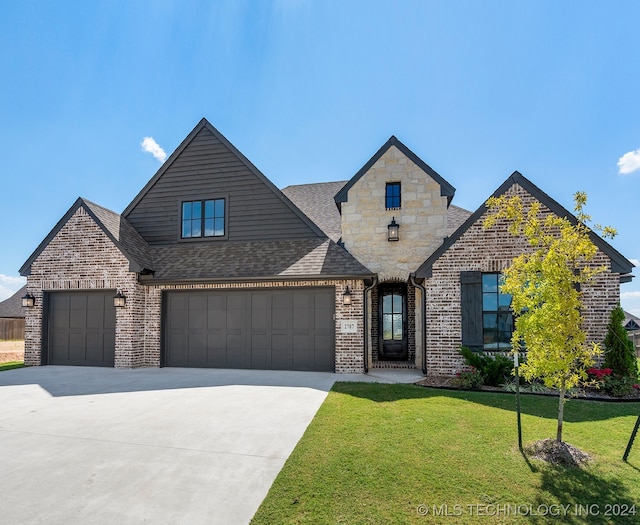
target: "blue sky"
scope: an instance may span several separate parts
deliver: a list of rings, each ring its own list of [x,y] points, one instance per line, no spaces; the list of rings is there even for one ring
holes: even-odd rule
[[[141,144],[149,136],[168,155],[204,116],[280,188],[290,184],[349,179],[393,133],[457,189],[453,203],[473,211],[516,169],[569,209],[576,190],[589,193],[588,210],[596,222],[617,227],[619,234],[611,243],[629,259],[640,260],[637,238],[640,221],[640,44],[637,37],[640,1],[549,1],[304,1],[115,1],[4,2],[0,10],[0,172],[2,203],[0,210],[0,300],[21,286],[18,269],[79,195],[120,212],[162,164]],[[622,287],[624,307],[640,316],[640,278]]]

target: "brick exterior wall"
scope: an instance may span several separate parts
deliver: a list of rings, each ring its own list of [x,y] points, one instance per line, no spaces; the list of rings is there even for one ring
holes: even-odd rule
[[[349,252],[364,265],[379,276],[380,281],[394,280],[407,281],[411,272],[415,271],[438,246],[447,235],[447,198],[440,195],[441,187],[396,147],[392,145],[369,170],[349,189],[347,202],[341,204],[342,241]],[[401,182],[401,208],[385,210],[385,190],[387,182]],[[399,241],[391,242],[387,240],[388,225],[394,216],[399,226]]]
[[[84,208],[80,207],[45,248],[31,266],[31,273],[27,279],[27,291],[36,298],[35,307],[25,309],[25,364],[29,366],[40,365],[42,357],[43,292],[67,290],[114,290],[120,290],[127,298],[126,308],[116,310],[115,366],[129,368],[144,365],[144,350],[142,328],[136,316],[143,315],[145,290],[137,282],[137,274],[128,271],[129,262],[87,213]]]
[[[460,271],[499,272],[508,267],[515,256],[530,249],[523,239],[511,236],[507,230],[507,221],[501,221],[488,231],[482,227],[483,215],[434,263],[432,276],[424,282],[426,290],[427,374],[453,376],[465,367],[464,361],[457,352],[462,340],[461,328]],[[599,343],[603,341],[610,311],[619,303],[619,275],[607,271],[598,275],[592,283],[583,287],[583,312],[588,340]],[[533,201],[533,197],[518,185],[514,185],[506,195],[520,195],[525,203]],[[593,263],[596,267],[604,264],[610,269],[610,260],[599,251]]]
[[[120,290],[127,298],[125,307],[116,309],[115,364],[116,368],[155,367],[160,366],[161,324],[161,299],[163,290],[186,289],[236,289],[294,287],[335,287],[335,371],[343,373],[360,373],[364,371],[363,338],[363,282],[357,280],[283,281],[264,283],[252,283],[158,286],[139,284],[137,274],[129,271],[129,262],[81,206],[45,248],[33,263],[27,281],[27,291],[36,298],[36,306],[25,310],[25,365],[40,366],[42,359],[43,296],[48,291],[73,290]],[[341,334],[342,320],[358,320],[358,334]],[[351,291],[353,302],[350,306],[343,305],[342,295],[348,285]]]

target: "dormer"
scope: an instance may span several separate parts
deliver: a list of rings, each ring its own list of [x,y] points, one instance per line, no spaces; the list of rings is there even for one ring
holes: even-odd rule
[[[454,188],[393,135],[335,196],[335,200],[341,212],[342,241],[346,249],[362,263],[379,276],[380,281],[391,280],[407,280],[410,273],[420,266],[428,256],[440,246],[447,235],[447,209],[455,192]]]

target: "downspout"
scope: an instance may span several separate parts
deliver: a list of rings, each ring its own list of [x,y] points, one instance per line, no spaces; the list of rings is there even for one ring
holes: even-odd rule
[[[426,336],[426,290],[424,286],[418,283],[415,279],[415,273],[410,273],[410,283],[415,287],[421,289],[421,297],[422,325],[422,371],[423,375],[427,376],[426,344],[427,339]]]
[[[378,279],[376,275],[373,279],[372,284],[364,289],[363,294],[363,316],[364,338],[363,336],[364,344],[363,350],[364,358],[364,374],[368,373],[368,342],[369,338],[368,321],[368,315],[367,302],[368,292],[372,290],[378,283]]]

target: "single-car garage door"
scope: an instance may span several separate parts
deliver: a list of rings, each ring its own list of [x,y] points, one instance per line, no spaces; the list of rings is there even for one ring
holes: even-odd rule
[[[48,364],[63,365],[104,366],[113,367],[115,354],[115,308],[113,304],[114,291],[93,291],[89,292],[52,292],[47,294],[47,343]]]
[[[163,362],[164,366],[334,371],[335,364],[334,335],[334,288],[310,288],[306,289],[208,291],[171,291],[165,293]]]

